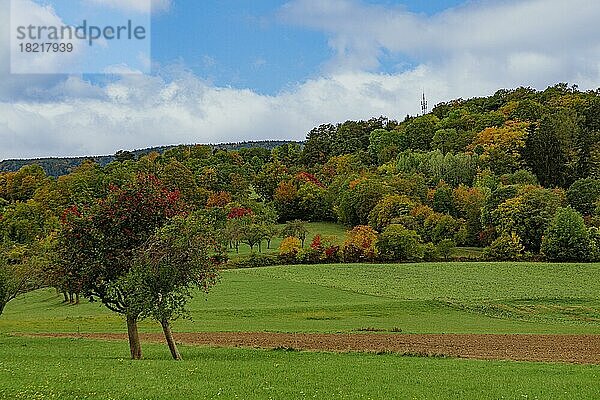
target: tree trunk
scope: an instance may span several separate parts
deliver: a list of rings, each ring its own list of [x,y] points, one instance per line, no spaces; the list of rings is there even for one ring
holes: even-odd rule
[[[137,320],[137,316],[127,316],[127,325],[130,350],[132,360],[138,360],[142,359],[142,352],[141,345],[138,332]]]
[[[64,299],[63,303],[67,303],[69,302],[67,293],[65,290],[63,293],[62,291],[64,298]]]
[[[76,295],[76,299],[75,304],[78,304],[76,305],[80,304],[80,293],[78,292],[76,292],[75,297]]]
[[[69,292],[69,303],[72,304],[74,303],[74,299],[73,294],[72,292]]]
[[[174,339],[168,319],[162,319],[161,323],[166,340],[173,359],[178,361],[183,360],[178,350],[176,343]]]

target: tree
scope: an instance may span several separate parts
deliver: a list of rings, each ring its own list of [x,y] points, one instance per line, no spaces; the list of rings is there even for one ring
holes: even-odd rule
[[[534,252],[539,252],[543,235],[551,221],[557,209],[561,204],[561,198],[555,192],[538,187],[526,187],[521,189],[521,193],[515,197],[511,197],[498,206],[495,210],[491,212],[491,219],[498,232],[507,234],[516,233],[520,238],[526,250]]]
[[[317,164],[326,164],[332,153],[332,148],[336,135],[337,130],[336,126],[330,124],[326,124],[315,128],[310,131],[307,136],[307,140],[302,151],[302,160],[305,165],[310,166]]]
[[[544,235],[541,248],[541,251],[549,261],[580,261],[589,260],[590,252],[590,238],[582,216],[574,209],[569,207],[558,209]]]
[[[420,237],[415,231],[407,229],[401,225],[393,224],[387,227],[378,238],[376,246],[377,250],[377,256],[383,260],[388,261],[414,261],[423,258],[423,250],[420,241]]]
[[[266,234],[264,225],[252,222],[249,222],[243,226],[241,234],[241,238],[242,242],[250,246],[252,252],[254,250],[254,246],[259,245],[259,252],[261,251],[260,244],[265,238]]]
[[[307,236],[309,232],[307,227],[306,222],[299,220],[295,220],[287,223],[280,234],[284,237],[294,237],[298,238],[301,242],[301,247],[304,248],[304,244]]]
[[[520,259],[523,255],[524,249],[521,239],[516,233],[512,232],[513,233],[504,233],[494,241],[492,243],[485,251],[486,257],[492,260],[503,261],[511,261]]]
[[[222,249],[220,241],[216,239],[216,233],[213,227],[214,223],[204,216],[195,214],[186,217],[175,217],[162,227],[158,228],[142,248],[137,251],[132,267],[125,279],[128,292],[132,293],[132,301],[138,304],[137,308],[143,310],[141,317],[151,316],[161,324],[170,351],[174,360],[182,360],[176,344],[172,333],[170,322],[179,317],[187,315],[186,305],[193,295],[192,290],[198,288],[207,292],[217,281],[217,265]]]
[[[378,129],[371,132],[369,140],[369,147],[368,149],[373,159],[378,161],[378,164],[381,165],[395,158],[397,154],[404,150],[403,145],[403,136],[397,131],[390,131],[383,129]]]
[[[439,119],[435,115],[430,114],[422,116],[413,119],[405,125],[402,135],[406,144],[406,148],[414,150],[420,150],[427,151],[431,149],[433,139],[438,128]]]
[[[90,298],[99,298],[107,308],[126,317],[131,355],[132,359],[141,359],[142,355],[137,326],[139,318],[145,310],[132,299],[135,294],[127,277],[133,266],[137,250],[144,245],[157,228],[162,227],[169,219],[186,211],[178,191],[169,191],[155,175],[139,174],[133,182],[120,187],[112,186],[107,196],[89,209],[80,209],[73,207],[66,212],[62,220],[63,228],[58,240],[67,264],[79,266],[79,272],[83,278],[83,290]]]
[[[454,240],[450,239],[443,239],[438,243],[437,247],[437,251],[440,256],[442,256],[445,261],[448,261],[451,256],[452,256],[452,252],[456,246],[456,242]]]
[[[10,264],[7,256],[4,251],[0,251],[0,315],[2,315],[5,306],[11,301],[23,294],[27,293],[40,287],[40,281],[37,272],[30,263],[24,262]]]
[[[577,163],[576,156],[577,151],[574,142],[579,130],[575,121],[576,117],[565,110],[553,114],[545,115],[535,129],[531,131],[527,138],[525,156],[527,162],[537,177],[541,185],[547,187],[559,186],[568,187],[574,180],[574,171]]]
[[[414,201],[403,195],[388,195],[378,202],[369,215],[369,222],[370,226],[377,230],[381,231],[387,226],[398,221],[399,219],[409,216],[411,211],[416,205]]]
[[[337,212],[340,222],[350,226],[365,225],[369,223],[369,215],[373,209],[381,199],[392,191],[390,187],[380,180],[373,178],[358,178],[345,183],[346,187],[342,189],[336,202],[337,202]]]
[[[595,203],[600,199],[600,180],[589,178],[581,179],[574,182],[569,188],[566,193],[567,200],[572,207],[583,215],[586,216],[594,215],[596,207]]]
[[[273,198],[273,202],[281,221],[286,221],[300,217],[298,190],[292,182],[282,181],[278,185]]]
[[[522,154],[524,151],[530,123],[515,122],[511,121],[500,127],[491,127],[485,129],[478,134],[474,141],[469,147],[470,150],[481,155],[481,160],[482,164],[498,175],[510,173],[522,168],[524,164]]]

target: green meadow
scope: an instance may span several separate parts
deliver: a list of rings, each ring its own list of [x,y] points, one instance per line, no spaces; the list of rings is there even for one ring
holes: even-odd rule
[[[405,333],[600,333],[600,264],[494,263],[424,263],[384,265],[351,264],[287,266],[222,271],[220,283],[208,294],[199,293],[190,304],[190,318],[175,322],[175,330],[191,332],[208,331],[340,332],[351,332],[374,328],[385,331],[400,330]],[[101,304],[84,302],[77,306],[60,304],[63,298],[52,290],[42,290],[19,298],[9,304],[0,320],[0,331],[5,332],[115,332],[124,330],[124,323],[119,316],[105,309]],[[146,322],[142,324],[142,331],[159,331],[158,323]]]
[[[410,357],[391,354],[340,354],[275,350],[227,349],[181,346],[184,362],[172,362],[164,345],[144,344],[145,361],[130,362],[126,343],[88,340],[31,338],[13,335],[39,332],[125,332],[124,320],[96,303],[84,302],[77,306],[60,304],[62,297],[51,290],[40,290],[10,302],[0,320],[0,399],[284,399],[323,398],[362,399],[431,399],[450,398],[473,399],[570,399],[597,398],[600,366]],[[199,293],[190,305],[191,319],[176,321],[174,331],[357,332],[374,328],[381,331],[413,333],[600,333],[600,264],[474,263],[423,263],[416,264],[372,265],[365,264],[288,266],[223,271],[220,284],[208,294]],[[147,320],[140,326],[143,332],[159,332],[159,325]]]

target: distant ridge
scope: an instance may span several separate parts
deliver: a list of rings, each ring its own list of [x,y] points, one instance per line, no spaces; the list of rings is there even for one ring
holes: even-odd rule
[[[103,155],[99,156],[61,157],[56,157],[25,159],[11,159],[0,161],[0,172],[15,172],[25,166],[36,164],[41,166],[49,176],[57,177],[68,174],[72,169],[77,167],[82,164],[85,160],[92,160],[102,166],[104,166],[116,160],[114,155]],[[279,140],[269,140],[265,141],[253,141],[229,143],[217,144],[207,144],[214,149],[221,149],[231,151],[247,148],[264,148],[269,150],[282,145],[290,143],[301,143],[303,142]],[[182,146],[194,146],[192,145],[168,145],[130,151],[136,158],[153,152],[157,152],[161,154],[170,149]]]

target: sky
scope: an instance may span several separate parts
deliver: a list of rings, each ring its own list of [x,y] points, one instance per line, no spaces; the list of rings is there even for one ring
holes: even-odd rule
[[[540,90],[563,81],[587,90],[600,88],[600,34],[596,28],[600,15],[600,2],[593,0],[437,0],[361,0],[72,0],[125,13],[139,12],[148,1],[152,1],[150,74],[50,74],[22,75],[10,73],[10,0],[0,0],[0,159],[111,154],[121,149],[135,149],[168,144],[214,143],[269,139],[300,140],[315,125],[384,115],[395,120],[419,113],[421,92],[425,92],[431,105],[457,98],[492,95],[497,89],[529,86]],[[26,2],[42,21],[71,21],[70,9],[56,0],[12,0]]]

